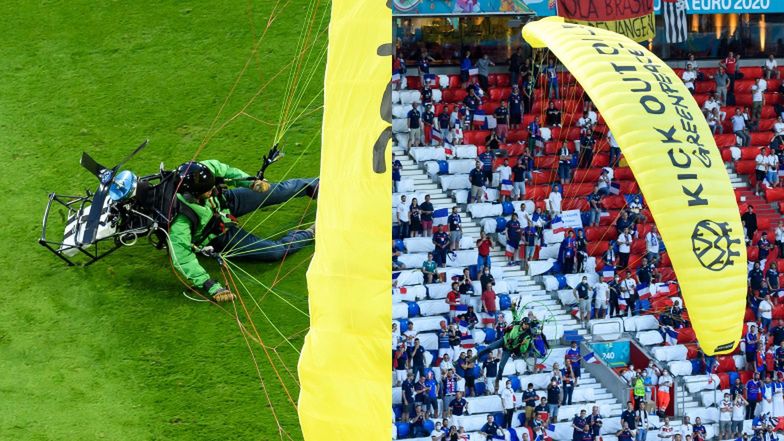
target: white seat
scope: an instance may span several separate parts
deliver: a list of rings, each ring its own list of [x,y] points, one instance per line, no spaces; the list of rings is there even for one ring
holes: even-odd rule
[[[392,314],[393,319],[402,319],[408,317],[408,304],[401,302],[393,303]]]
[[[416,269],[414,270],[402,270],[396,280],[398,287],[402,286],[411,285],[421,285],[424,280],[421,270]]]
[[[659,325],[658,320],[654,316],[650,315],[643,315],[641,316],[636,316],[624,318],[624,327],[626,332],[630,332],[650,330],[654,330],[658,329]]]
[[[668,365],[672,375],[677,376],[686,376],[691,375],[692,370],[692,366],[691,362],[687,361],[671,361]]]
[[[481,413],[491,413],[504,411],[503,410],[502,402],[500,396],[496,395],[486,395],[488,396],[474,397],[470,397],[466,399],[468,403],[468,408],[472,414]]]
[[[418,301],[417,304],[420,309],[420,314],[423,316],[431,316],[445,314],[449,313],[449,305],[443,300],[425,300],[423,301]]]
[[[653,355],[657,360],[664,361],[683,361],[687,360],[687,350],[686,346],[682,345],[676,345],[672,346],[665,346],[653,347],[651,351]]]
[[[435,248],[431,237],[416,237],[414,238],[408,238],[404,239],[404,244],[407,252],[412,253],[423,253],[432,252]]]
[[[637,333],[635,338],[643,345],[648,346],[657,345],[663,343],[664,340],[661,334],[657,331],[653,330],[647,331],[641,331]]]
[[[456,175],[440,175],[438,178],[439,182],[439,186],[444,190],[469,189],[471,186],[468,176],[468,174],[460,174]]]

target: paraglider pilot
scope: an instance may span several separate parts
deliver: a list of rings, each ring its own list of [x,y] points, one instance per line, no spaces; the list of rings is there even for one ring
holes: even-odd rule
[[[307,196],[316,199],[318,179],[293,179],[272,184],[262,179],[255,179],[241,170],[214,160],[188,162],[179,166],[176,171],[181,181],[176,197],[178,201],[176,214],[172,214],[170,232],[170,251],[174,267],[195,286],[204,290],[217,302],[233,301],[235,294],[212,278],[198,261],[196,252],[217,254],[235,249],[238,259],[267,262],[276,261],[312,243],[315,233],[314,226],[306,230],[294,230],[277,240],[262,239],[239,227],[236,218],[263,207],[282,203],[294,197]],[[235,188],[229,189],[221,184],[231,185]]]

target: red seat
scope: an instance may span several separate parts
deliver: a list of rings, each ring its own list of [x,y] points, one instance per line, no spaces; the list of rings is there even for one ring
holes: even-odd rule
[[[407,89],[413,90],[418,89],[422,87],[419,76],[408,76],[406,77],[407,83]]]
[[[744,385],[753,378],[753,372],[745,370],[740,370],[742,371],[738,371],[739,379],[740,377],[741,381]]]
[[[548,184],[554,182],[557,178],[557,174],[555,170],[550,169],[548,170],[543,170],[539,172],[532,173],[532,184]]]
[[[736,138],[734,134],[731,133],[727,134],[714,135],[714,139],[716,143],[719,148],[724,147],[730,147],[735,145]]]
[[[564,184],[562,192],[564,197],[584,197],[593,192],[594,184],[590,183],[586,184],[578,183],[573,183],[571,184]],[[586,202],[586,210],[588,209],[587,200]]]
[[[621,181],[630,180],[635,180],[634,176],[630,167],[625,167],[615,168],[614,179]]]
[[[562,200],[562,210],[574,210],[576,209],[582,211],[586,211],[590,208],[588,203],[585,198],[568,198],[568,197]]]
[[[730,387],[730,383],[729,376],[727,373],[720,373],[717,375],[719,378],[719,385],[720,389],[727,389]]]
[[[526,199],[533,200],[541,200],[546,199],[550,192],[550,187],[546,185],[534,185],[532,186],[526,186]]]
[[[593,183],[597,182],[599,177],[601,176],[602,170],[598,169],[591,168],[591,169],[575,169],[572,178],[573,182],[582,183],[590,182]]]
[[[775,188],[765,188],[765,197],[768,202],[784,201],[784,188],[780,187]]]
[[[507,142],[514,142],[527,141],[528,135],[528,131],[520,129],[510,130],[507,136]]]
[[[584,229],[586,238],[589,242],[607,240],[612,240],[616,239],[618,234],[616,228],[612,226],[604,227],[598,226],[600,227],[587,227]]]
[[[696,342],[696,335],[693,328],[682,328],[677,331],[678,332],[677,343],[679,344],[692,343]]]
[[[723,355],[717,357],[717,372],[735,372],[736,370],[734,359],[732,356]]]
[[[587,245],[587,249],[589,256],[600,257],[609,249],[609,241],[604,240],[602,241],[589,241]]]
[[[686,345],[687,351],[687,359],[690,360],[697,358],[698,354],[698,348],[694,345],[688,345],[687,347]]]
[[[448,76],[449,80],[449,89],[459,89],[462,83],[460,79],[459,75],[450,75]]]
[[[535,167],[540,169],[547,168],[557,168],[558,162],[558,158],[554,156],[542,156],[534,158]]]

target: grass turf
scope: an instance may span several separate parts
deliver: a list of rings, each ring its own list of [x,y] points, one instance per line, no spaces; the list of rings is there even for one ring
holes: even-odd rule
[[[47,193],[79,194],[97,183],[77,162],[83,149],[105,164],[115,164],[146,137],[152,142],[128,167],[143,174],[154,172],[162,160],[171,168],[193,156],[245,64],[276,3],[271,1],[177,1],[95,2],[79,1],[16,1],[0,3],[0,25],[5,31],[0,47],[0,174],[4,183],[3,220],[0,229],[3,299],[0,315],[0,440],[279,439],[273,409],[285,430],[284,438],[300,439],[296,413],[267,357],[271,357],[294,400],[297,353],[278,333],[297,336],[290,341],[299,348],[308,319],[278,297],[256,285],[252,288],[259,304],[276,325],[277,330],[256,310],[251,314],[260,334],[272,351],[251,342],[272,406],[268,402],[232,310],[186,300],[164,252],[152,249],[142,238],[136,246],[121,250],[90,267],[69,267],[36,244]],[[274,134],[283,98],[287,93],[288,68],[245,110],[251,115],[236,118],[210,140],[199,158],[216,158],[254,173]],[[235,115],[273,75],[296,57],[308,0],[277,4],[279,11],[216,125]],[[318,173],[320,110],[294,123],[283,141],[287,157],[268,171],[270,180],[281,179],[291,166],[291,176],[312,176]],[[307,312],[304,273],[313,248],[309,247],[279,265],[247,264],[241,266],[265,283],[292,271],[278,286],[281,298]],[[259,228],[262,235],[273,234],[314,218],[315,206],[299,199],[281,209]],[[306,88],[302,79],[294,90],[305,90],[305,102],[316,96],[315,107],[321,106],[323,68],[314,49],[309,65],[316,71],[312,84]],[[327,22],[319,20],[329,5],[320,4],[316,28],[323,32]],[[272,210],[251,219],[254,226]],[[245,295],[249,310],[256,305]]]

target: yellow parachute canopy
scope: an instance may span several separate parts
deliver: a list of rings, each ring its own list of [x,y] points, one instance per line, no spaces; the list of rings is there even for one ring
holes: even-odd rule
[[[638,43],[611,31],[567,23],[555,16],[526,24],[522,37],[535,48],[549,48],[581,84],[605,119],[636,178],[658,227],[678,278],[690,318],[702,349],[708,355],[732,352],[741,337],[746,297],[746,249],[738,208],[728,175],[707,123],[694,99],[672,69]]]
[[[383,1],[332,0],[326,73],[319,198],[316,227],[318,234],[315,254],[307,274],[311,323],[298,366],[301,388],[298,411],[305,440],[347,440],[370,436],[374,439],[391,439],[391,358],[390,341],[392,317],[390,292],[392,271],[390,254],[391,228],[389,213],[392,202],[392,191],[390,173],[374,173],[374,143],[389,125],[382,117],[382,103],[390,78],[391,56],[381,56],[391,50],[392,23],[391,10]]]

